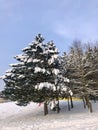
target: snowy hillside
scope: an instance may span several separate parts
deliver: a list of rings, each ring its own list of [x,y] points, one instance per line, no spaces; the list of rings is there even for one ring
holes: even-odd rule
[[[98,130],[98,101],[97,103],[93,103],[93,113],[89,113],[88,109],[84,109],[83,106],[83,104],[81,100],[77,101],[74,101],[74,108],[69,111],[68,110],[66,101],[60,101],[60,106],[61,110],[59,114],[56,114],[58,113],[51,111],[49,108],[49,114],[45,116],[44,117],[43,110],[43,103],[40,107],[39,104],[32,103],[30,104],[26,107],[22,107],[15,105],[16,104],[12,102],[6,103],[1,103],[0,106],[0,130]]]

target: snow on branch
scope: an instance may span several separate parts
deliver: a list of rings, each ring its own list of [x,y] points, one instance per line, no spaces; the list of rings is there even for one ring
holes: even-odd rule
[[[26,47],[21,50],[23,51],[27,51],[31,48],[30,47]]]
[[[53,73],[56,75],[58,75],[60,73],[59,69],[53,69],[52,72]]]
[[[64,82],[68,82],[69,84],[70,80],[68,78],[64,78]]]
[[[25,64],[22,62],[20,63],[10,64],[11,67],[20,67]]]
[[[33,59],[33,62],[39,62],[41,60],[39,59]]]
[[[40,83],[35,86],[35,89],[39,89],[40,90],[44,88],[47,88],[51,90],[56,91],[56,89],[55,85],[48,82],[42,82],[44,83]]]
[[[35,69],[34,73],[36,73],[40,72],[45,73],[46,71],[44,67],[43,69],[39,67],[35,67]]]
[[[23,62],[23,61],[27,60],[29,56],[24,54],[25,55],[22,54],[20,54],[14,57],[14,58],[18,60]]]

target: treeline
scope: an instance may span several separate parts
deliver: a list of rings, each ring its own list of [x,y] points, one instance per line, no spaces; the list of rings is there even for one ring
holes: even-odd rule
[[[98,45],[97,43],[92,45],[93,44],[83,44],[79,41],[75,41],[72,46],[71,46],[68,54],[64,53],[62,57],[66,67],[67,71],[67,76],[70,80],[69,86],[72,91],[74,96],[82,98],[84,102],[84,108],[87,105],[91,112],[92,112],[92,108],[91,104],[89,100],[92,99],[93,99],[95,102],[97,98],[98,100]],[[86,103],[85,102],[86,100]]]
[[[84,103],[84,107],[88,106],[87,107],[91,110],[89,111],[92,112],[92,106],[90,100],[92,98],[96,99],[98,94],[98,88],[97,90],[98,80],[98,45],[91,46],[90,44],[86,44],[84,48],[81,43],[82,42],[77,41],[76,40],[70,48],[68,53],[64,52],[62,56],[60,56],[58,50],[54,44],[53,41],[47,42],[49,43],[44,43],[44,39],[41,34],[38,34],[35,38],[35,40],[30,43],[29,46],[23,49],[21,54],[14,57],[18,62],[18,63],[9,65],[12,67],[10,68],[2,78],[4,80],[5,84],[5,88],[2,92],[2,97],[4,97],[13,101],[17,101],[17,105],[24,106],[28,104],[28,103],[32,101],[38,103],[44,102],[44,114],[46,115],[48,112],[48,108],[47,106],[49,102],[53,101],[57,101],[57,105],[56,106],[57,112],[59,112],[59,98],[67,98],[68,100],[68,107],[70,107],[69,104],[69,98],[71,102],[71,107],[73,107],[72,95],[73,96],[75,96],[79,98],[82,98]]]
[[[71,88],[75,95],[75,92],[78,97],[77,91],[77,89],[80,95],[81,95],[85,92],[83,91],[88,91],[89,94],[94,95],[98,95],[98,45],[97,43],[92,45],[93,44],[83,44],[79,41],[75,41],[72,46],[71,46],[68,54],[64,53],[62,57],[66,67],[67,71],[67,76],[70,80],[70,84]]]

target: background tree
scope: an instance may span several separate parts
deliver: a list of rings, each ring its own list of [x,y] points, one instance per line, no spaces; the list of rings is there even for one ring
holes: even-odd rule
[[[65,51],[64,54],[64,55],[60,57],[59,56],[60,64],[60,68],[61,76],[59,77],[63,77],[60,79],[62,79],[60,84],[61,86],[61,95],[60,96],[63,100],[63,98],[67,98],[68,102],[68,110],[70,110],[70,107],[69,98],[71,103],[71,108],[73,108],[73,104],[72,97],[73,93],[70,87],[70,80],[68,76],[68,71],[67,73],[68,69],[67,65],[68,59],[68,57]]]
[[[90,92],[90,96],[95,99],[96,96],[97,98],[98,92],[98,86],[97,88],[98,82],[98,46],[95,45],[93,46],[88,45],[86,49],[84,61],[85,62],[85,66],[84,71],[85,69],[85,75],[84,76],[87,81],[87,84],[89,88],[91,91]]]
[[[86,81],[84,77],[85,73],[84,68],[83,57],[84,59],[84,51],[80,41],[75,41],[71,48],[70,49],[70,50],[67,56],[64,53],[64,58],[66,63],[67,73],[67,75],[70,80],[70,87],[73,92],[74,96],[79,97],[85,99],[87,105],[91,112],[92,112],[92,108],[91,104],[89,100],[89,92],[88,90]]]

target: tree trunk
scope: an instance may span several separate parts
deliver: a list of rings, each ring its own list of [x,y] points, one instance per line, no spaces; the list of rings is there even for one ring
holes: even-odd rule
[[[44,105],[44,115],[47,115],[48,114],[48,110],[47,103],[45,100]]]
[[[70,107],[69,100],[69,96],[67,97],[68,105],[68,109],[70,112]]]
[[[82,97],[83,102],[84,106],[85,109],[86,107],[86,105],[84,97]]]
[[[70,96],[71,108],[73,108],[73,102],[71,94]]]
[[[90,101],[89,103],[89,107],[91,114],[93,112],[92,107],[92,105]]]
[[[89,109],[89,99],[87,95],[85,97],[86,104]]]
[[[60,111],[59,102],[59,100],[56,101],[58,102],[56,108],[57,106],[57,113],[61,112]]]
[[[96,103],[96,96],[93,96],[94,103]]]
[[[85,97],[86,103],[88,107],[88,108],[90,111],[91,113],[92,111],[92,105],[90,101],[89,103],[89,97],[86,95]]]

